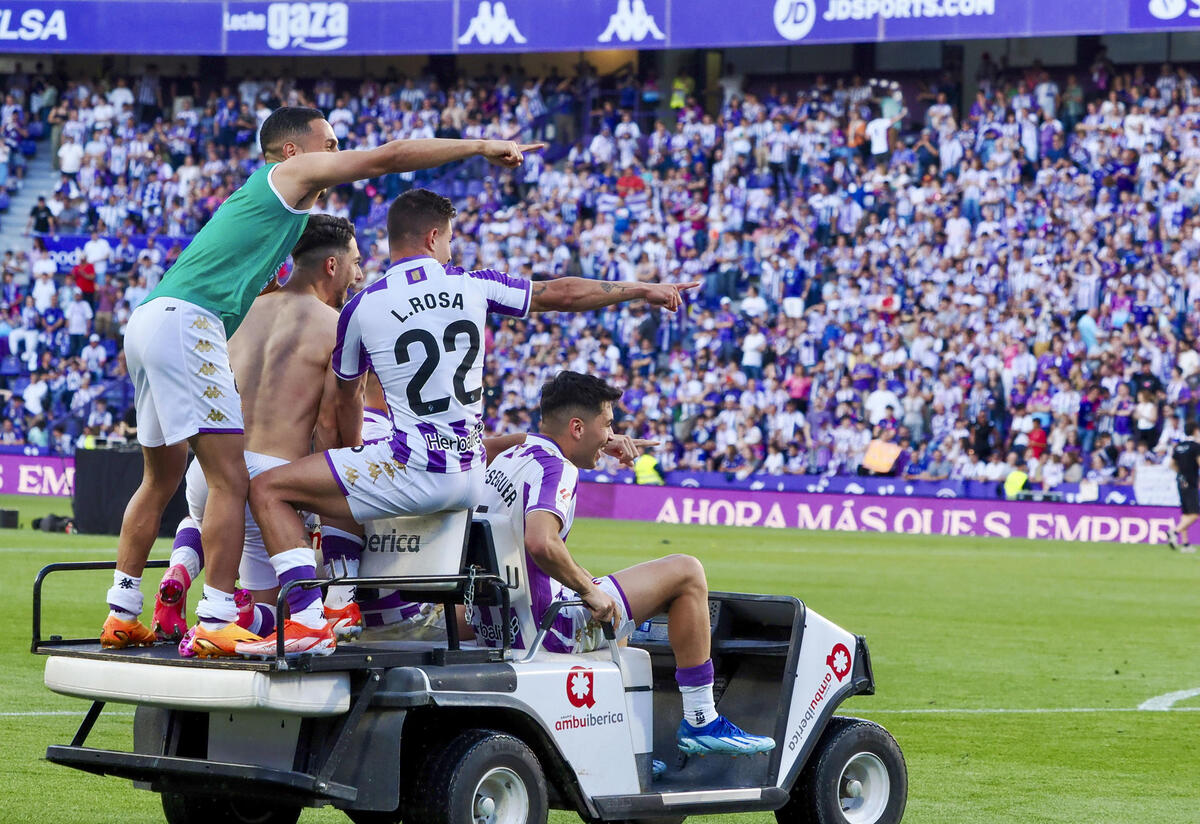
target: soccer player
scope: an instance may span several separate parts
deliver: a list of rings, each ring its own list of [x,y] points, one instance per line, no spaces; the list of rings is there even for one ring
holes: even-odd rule
[[[314,214],[293,250],[293,271],[284,286],[256,298],[243,324],[230,342],[230,360],[241,397],[245,429],[245,462],[250,476],[308,455],[314,443],[320,448],[358,444],[357,410],[340,395],[329,365],[335,342],[338,313],[346,298],[348,288],[361,279],[360,256],[352,224],[342,218]],[[188,588],[203,567],[204,555],[200,532],[208,489],[199,462],[193,461],[186,474],[189,516],[179,525],[169,567],[160,585],[154,608],[154,630],[159,638],[176,640],[188,631],[183,612]],[[244,543],[238,574],[240,585],[248,590],[259,605],[239,616],[242,627],[259,636],[274,630],[274,600],[278,585],[256,523],[246,514]],[[203,658],[215,653],[202,627],[186,644]]]
[[[698,559],[684,555],[667,556],[595,578],[572,558],[565,541],[571,529],[576,505],[578,470],[594,468],[604,446],[612,440],[612,406],[623,394],[599,378],[564,370],[542,388],[540,431],[496,457],[489,468],[480,517],[490,520],[497,538],[523,546],[532,622],[536,624],[555,600],[582,599],[586,607],[567,607],[560,611],[543,644],[548,651],[562,653],[587,652],[605,645],[600,622],[614,623],[618,639],[627,636],[635,626],[664,611],[669,615],[668,634],[676,660],[676,678],[683,700],[683,717],[677,735],[679,749],[690,754],[766,752],[775,746],[772,738],[746,733],[715,711],[706,573]],[[489,607],[474,611],[475,637],[485,644],[498,645],[504,631],[500,609]],[[524,648],[526,641],[517,636],[513,647]]]
[[[1190,544],[1188,531],[1200,515],[1200,446],[1195,437],[1200,424],[1192,420],[1186,424],[1184,430],[1185,438],[1173,447],[1171,464],[1177,475],[1177,485],[1180,498],[1182,514],[1178,526],[1172,531],[1169,541],[1170,548],[1185,553],[1195,553],[1195,547]]]
[[[395,431],[391,439],[352,449],[334,449],[270,471],[253,479],[250,502],[281,583],[315,576],[313,551],[307,544],[297,509],[364,523],[370,519],[472,508],[482,495],[485,451],[482,441],[482,379],[486,316],[490,313],[522,318],[531,311],[587,311],[639,298],[672,311],[682,306],[681,291],[699,286],[696,282],[682,285],[602,282],[570,277],[535,283],[491,270],[470,272],[448,265],[454,208],[449,199],[419,188],[398,196],[389,209],[388,226],[391,266],[385,276],[350,300],[341,313],[332,367],[343,382],[353,383],[370,368],[378,375]],[[336,646],[325,621],[319,591],[296,588],[289,593],[290,620],[284,625],[285,652],[327,654]],[[275,639],[269,637],[258,643],[238,644],[237,652],[249,655],[275,655]]]
[[[129,320],[125,342],[127,365],[134,384],[139,438],[144,454],[144,479],[125,509],[113,582],[107,596],[110,611],[101,634],[101,645],[112,648],[152,643],[156,636],[137,619],[142,609],[141,576],[166,505],[184,475],[189,442],[210,487],[201,530],[208,560],[205,593],[197,611],[203,635],[224,654],[232,654],[234,644],[246,634],[236,624],[237,611],[233,591],[244,535],[244,512],[249,480],[245,463],[242,411],[225,344],[237,329],[253,301],[292,250],[320,193],[331,186],[390,173],[423,169],[479,155],[498,165],[517,167],[528,149],[510,141],[396,140],[371,150],[341,153],[330,125],[316,109],[286,106],[269,115],[259,132],[265,163],[217,211]]]

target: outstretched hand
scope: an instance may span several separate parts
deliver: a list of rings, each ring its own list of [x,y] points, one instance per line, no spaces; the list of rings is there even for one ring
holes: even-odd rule
[[[636,459],[644,448],[660,445],[658,441],[633,438],[629,436],[614,434],[609,439],[603,448],[604,454],[617,458],[622,466],[631,467]]]
[[[541,151],[548,145],[544,143],[520,144],[514,141],[498,140],[488,140],[484,142],[481,154],[490,163],[508,168],[514,168],[522,164],[525,152]]]
[[[683,304],[683,293],[700,286],[703,281],[693,281],[688,283],[674,284],[657,283],[648,285],[648,292],[645,299],[651,306],[658,306],[670,311],[677,311]]]

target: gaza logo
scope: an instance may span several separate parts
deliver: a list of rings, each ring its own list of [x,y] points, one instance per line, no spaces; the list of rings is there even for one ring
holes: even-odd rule
[[[297,48],[312,51],[334,51],[345,46],[348,41],[348,5],[343,2],[282,2],[268,4],[265,14],[253,11],[241,13],[225,13],[224,18],[225,32],[267,32],[267,46],[274,50]]]

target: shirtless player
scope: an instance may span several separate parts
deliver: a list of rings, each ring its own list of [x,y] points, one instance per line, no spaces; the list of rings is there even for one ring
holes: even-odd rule
[[[358,443],[361,420],[357,405],[344,402],[329,365],[335,343],[338,314],[350,286],[361,279],[360,259],[352,225],[345,219],[313,214],[293,251],[294,270],[284,286],[257,298],[230,345],[230,359],[241,396],[246,445],[245,456],[249,477],[308,455],[314,447],[319,450]],[[186,474],[189,515],[179,526],[169,568],[161,584],[154,611],[155,630],[160,638],[177,638],[188,630],[184,615],[186,591],[203,566],[200,526],[208,490],[199,462],[193,461]],[[259,528],[247,512],[244,547],[239,569],[239,581],[261,605],[241,616],[238,623],[257,636],[274,630],[274,599],[279,584],[266,553]],[[202,633],[190,646],[203,658],[215,652]]]

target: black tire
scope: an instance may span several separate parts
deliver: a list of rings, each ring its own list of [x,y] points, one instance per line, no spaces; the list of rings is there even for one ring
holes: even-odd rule
[[[444,748],[426,761],[420,784],[424,804],[418,802],[406,810],[405,820],[428,824],[471,824],[476,820],[477,804],[492,804],[498,813],[508,804],[513,824],[546,824],[548,812],[547,789],[542,769],[535,755],[524,742],[508,734],[490,730],[467,730],[452,739]]]
[[[237,800],[200,795],[164,792],[160,795],[167,824],[295,824],[301,814],[301,807],[253,800]]]
[[[902,752],[893,737],[880,725],[861,719],[835,716],[830,720],[791,791],[790,799],[776,814],[778,824],[898,824],[902,819],[907,800],[907,770]]]

